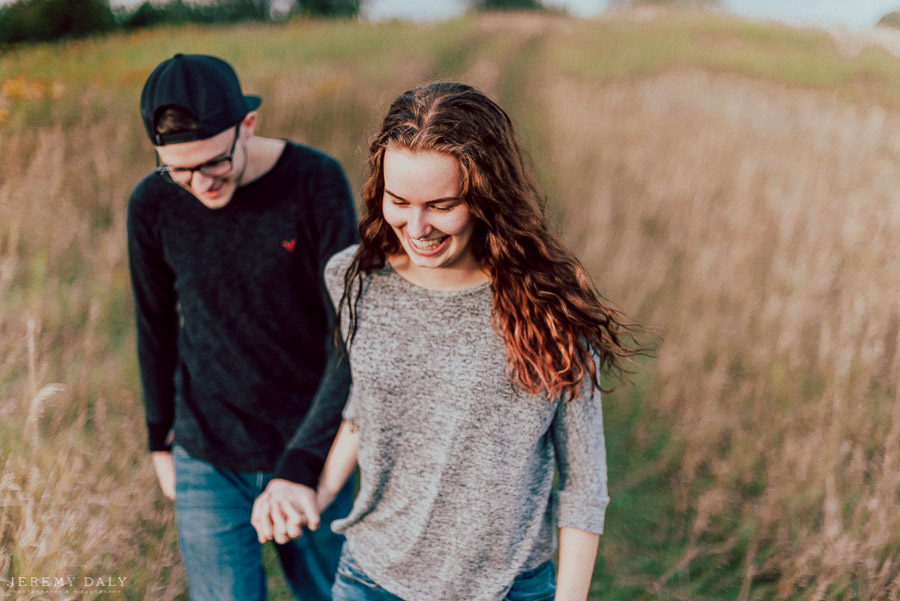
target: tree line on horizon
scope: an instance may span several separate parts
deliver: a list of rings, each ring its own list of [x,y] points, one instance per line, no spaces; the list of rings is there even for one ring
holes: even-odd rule
[[[316,18],[356,18],[367,0],[146,0],[132,8],[112,8],[107,0],[13,0],[8,4],[0,5],[0,44],[4,45],[84,37],[116,30],[129,30],[164,25],[175,25],[191,23],[224,24],[253,21],[262,22],[278,22],[297,16]],[[543,0],[469,0],[468,4],[471,11],[546,10]],[[609,7],[615,10],[635,5],[658,4],[705,8],[721,5],[721,0],[609,0]]]
[[[877,25],[896,28],[900,28],[900,9],[889,13],[885,15],[878,21]]]
[[[316,17],[352,17],[358,15],[361,0],[291,0],[287,3],[276,0],[171,0],[164,2],[145,0],[134,8],[112,8],[108,0],[14,0],[0,9],[0,43],[10,44],[50,41],[69,38],[79,38],[120,30],[131,30],[162,25],[173,25],[190,23],[223,24],[251,21],[278,21],[297,15]]]
[[[131,30],[149,27],[192,23],[225,24],[244,22],[278,22],[297,16],[316,18],[356,18],[366,0],[171,0],[164,2],[145,0],[134,8],[112,8],[107,0],[15,0],[0,7],[0,44],[12,44],[50,41],[69,38],[78,38],[120,30]],[[541,10],[545,8],[541,0],[469,0],[470,9],[477,11],[504,10]]]

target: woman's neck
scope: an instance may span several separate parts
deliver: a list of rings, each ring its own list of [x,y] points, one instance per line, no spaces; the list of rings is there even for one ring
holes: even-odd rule
[[[446,291],[470,288],[489,281],[489,274],[473,259],[458,265],[432,268],[416,266],[405,252],[387,257],[388,263],[396,273],[411,283],[425,289]]]

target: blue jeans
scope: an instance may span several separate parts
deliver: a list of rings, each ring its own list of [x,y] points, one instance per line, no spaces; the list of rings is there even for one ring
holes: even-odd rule
[[[266,579],[261,557],[262,548],[250,520],[253,502],[271,480],[271,474],[224,470],[190,456],[182,447],[175,445],[173,449],[176,494],[175,507],[179,538],[192,601],[264,601],[266,597]],[[321,526],[313,533],[304,527],[302,537],[276,547],[285,577],[296,600],[327,601],[331,599],[330,593],[344,538],[330,531],[330,522],[347,515],[352,504],[352,486],[349,482],[321,517]]]
[[[346,544],[344,544],[332,593],[334,601],[404,601],[399,597],[388,592],[376,584],[362,571],[349,552]],[[511,588],[503,601],[553,601],[556,590],[554,568],[552,561],[548,561],[536,568],[521,573],[514,580]]]

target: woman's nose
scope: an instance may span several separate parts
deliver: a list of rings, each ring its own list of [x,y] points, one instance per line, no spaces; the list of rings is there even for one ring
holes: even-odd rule
[[[412,211],[406,227],[408,235],[413,238],[424,238],[430,233],[432,229],[428,221],[427,215],[423,209],[415,208]]]

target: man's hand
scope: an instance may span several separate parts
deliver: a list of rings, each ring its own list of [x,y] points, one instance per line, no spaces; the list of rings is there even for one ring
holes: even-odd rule
[[[161,489],[164,495],[171,500],[175,500],[175,475],[174,464],[171,452],[165,451],[156,451],[151,454],[154,469]]]
[[[316,491],[309,487],[282,479],[273,479],[262,494],[255,501],[251,516],[251,523],[257,531],[260,544],[272,539],[282,545],[290,539],[300,537],[304,524],[311,530],[317,530],[320,521],[319,510],[316,500]]]

